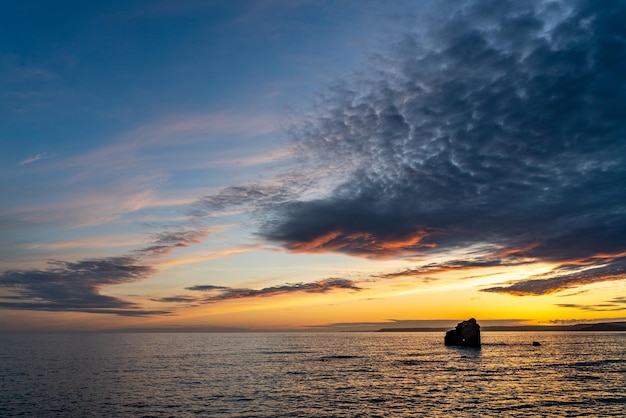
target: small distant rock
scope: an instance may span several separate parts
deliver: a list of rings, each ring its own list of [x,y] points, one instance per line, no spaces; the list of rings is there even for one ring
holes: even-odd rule
[[[480,327],[475,319],[471,318],[458,324],[455,329],[446,332],[444,343],[447,346],[456,346],[476,348],[481,348]]]
[[[533,341],[532,345],[535,346],[541,346],[541,343],[536,341]]]

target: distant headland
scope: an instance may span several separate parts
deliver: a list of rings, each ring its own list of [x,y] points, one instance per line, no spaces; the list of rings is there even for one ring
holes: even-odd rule
[[[532,332],[543,331],[626,331],[626,322],[607,322],[603,323],[584,324],[566,325],[530,325],[508,326],[487,326],[481,327],[481,332],[500,331],[528,331]],[[377,332],[437,332],[446,330],[449,328],[429,328],[421,327],[419,328],[381,328]]]

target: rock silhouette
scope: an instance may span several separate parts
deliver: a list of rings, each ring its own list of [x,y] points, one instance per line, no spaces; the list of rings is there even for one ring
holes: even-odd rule
[[[481,348],[480,327],[474,318],[472,318],[458,324],[455,329],[446,332],[444,343],[447,346],[456,346],[476,348]]]

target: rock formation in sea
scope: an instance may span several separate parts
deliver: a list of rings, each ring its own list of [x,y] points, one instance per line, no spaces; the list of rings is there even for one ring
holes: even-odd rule
[[[447,346],[458,346],[476,348],[481,348],[480,327],[475,319],[471,318],[458,324],[455,329],[446,332],[444,343]]]

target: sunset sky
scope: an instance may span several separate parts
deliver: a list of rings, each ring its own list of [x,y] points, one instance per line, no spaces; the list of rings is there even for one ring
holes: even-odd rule
[[[320,1],[294,0],[204,1],[24,1],[2,2],[0,18],[0,330],[191,329],[374,329],[391,326],[433,326],[475,317],[482,324],[542,324],[625,320],[626,308],[626,1]]]

